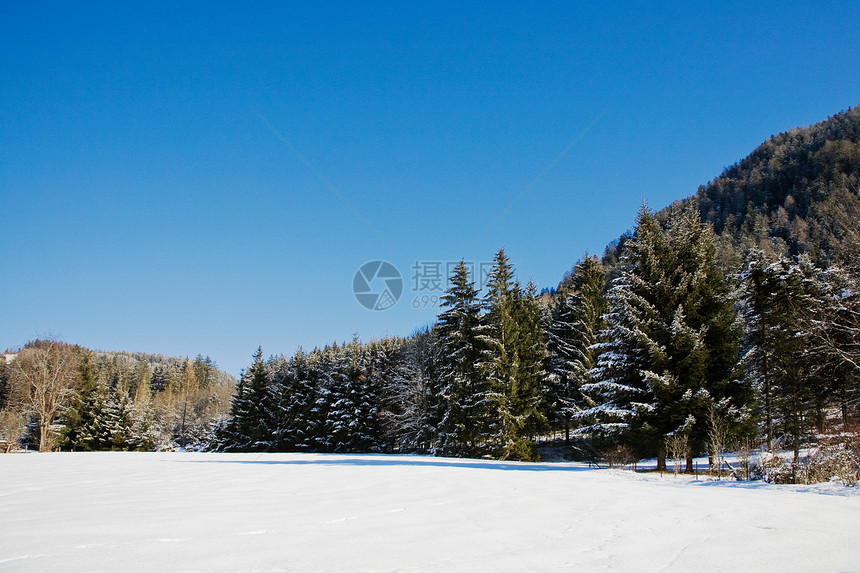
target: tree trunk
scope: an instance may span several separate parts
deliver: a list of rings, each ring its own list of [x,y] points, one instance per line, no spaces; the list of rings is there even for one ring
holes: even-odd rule
[[[799,467],[800,434],[796,431],[794,437],[793,452],[794,456],[793,460],[792,469],[792,483],[798,483],[797,478],[797,471]]]
[[[849,407],[847,398],[844,386],[840,391],[841,413],[842,420],[843,424],[843,431],[851,431],[852,421],[850,418]]]
[[[692,452],[692,448],[687,452],[686,459],[686,465],[685,474],[694,474],[694,464]]]
[[[666,448],[664,443],[660,448],[658,455],[657,462],[657,470],[661,472],[667,472],[666,459]]]
[[[766,418],[766,445],[768,453],[772,451],[773,421],[771,407],[770,385],[768,376],[767,359],[765,356],[763,366],[764,388],[765,416]]]
[[[40,432],[39,443],[39,452],[49,452],[51,449],[50,428],[50,424],[45,418],[40,416],[39,427]]]

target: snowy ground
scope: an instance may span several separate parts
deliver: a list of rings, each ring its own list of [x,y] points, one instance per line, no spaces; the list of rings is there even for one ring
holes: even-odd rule
[[[415,457],[277,454],[81,453],[77,454],[0,454],[0,571],[302,571],[672,571],[860,571],[860,497],[855,489],[832,485],[801,487],[699,481],[607,470],[591,470],[576,464],[531,464]]]

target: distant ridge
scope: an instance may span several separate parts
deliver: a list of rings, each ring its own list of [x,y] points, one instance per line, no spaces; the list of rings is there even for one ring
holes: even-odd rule
[[[852,266],[860,265],[860,108],[855,107],[834,115],[819,123],[803,128],[795,128],[771,137],[745,158],[724,170],[721,175],[699,188],[697,193],[670,206],[658,213],[658,217],[665,218],[670,210],[694,201],[698,203],[703,221],[711,223],[718,236],[719,262],[727,270],[735,270],[743,264],[744,255],[751,249],[760,249],[773,256],[808,253],[817,266],[833,264]],[[622,237],[607,248],[606,261],[611,267],[616,263],[626,237]]]

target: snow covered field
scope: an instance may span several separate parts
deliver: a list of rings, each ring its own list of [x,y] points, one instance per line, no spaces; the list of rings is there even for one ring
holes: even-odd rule
[[[587,468],[574,464],[532,464],[416,457],[290,454],[81,453],[0,455],[0,571],[302,571],[582,571],[605,570],[668,571],[860,571],[860,498],[855,490],[829,484],[815,487],[758,485],[699,481]]]

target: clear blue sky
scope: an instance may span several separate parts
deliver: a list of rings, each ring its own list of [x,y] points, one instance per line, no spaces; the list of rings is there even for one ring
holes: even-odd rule
[[[819,121],[860,101],[860,3],[783,2],[673,5],[583,3],[498,4],[264,3],[3,3],[0,20],[0,347],[16,347],[35,337],[52,336],[94,348],[208,356],[236,375],[260,344],[266,354],[288,353],[337,340],[403,335],[433,320],[437,309],[414,310],[415,297],[439,293],[412,290],[413,262],[487,261],[504,245],[522,280],[553,287],[585,252],[601,254],[606,244],[628,229],[643,198],[655,209],[690,194],[774,133]],[[366,311],[352,296],[353,275],[364,262],[387,259],[404,274],[404,295],[393,309]]]

